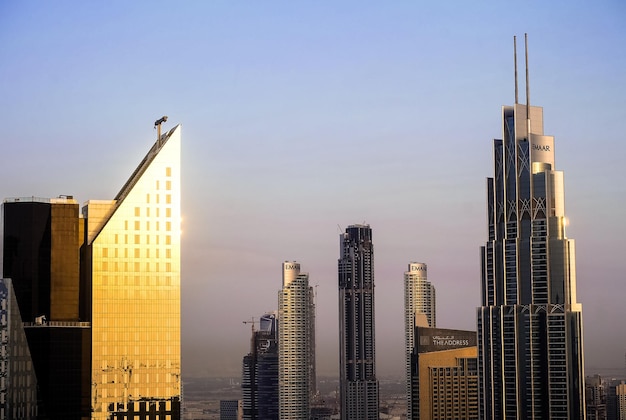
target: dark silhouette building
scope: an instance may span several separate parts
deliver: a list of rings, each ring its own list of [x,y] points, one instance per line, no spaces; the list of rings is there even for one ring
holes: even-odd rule
[[[0,278],[0,419],[32,419],[37,418],[37,379],[35,374],[31,355],[11,280]]]
[[[340,367],[341,420],[377,420],[379,416],[379,384],[376,376],[375,361],[375,324],[374,301],[374,250],[372,240],[372,231],[369,225],[350,225],[340,239],[340,257],[338,262]]]
[[[242,384],[242,401],[243,419],[247,420],[260,419],[274,420],[278,419],[278,368],[279,364],[278,347],[278,320],[275,313],[267,313],[260,318],[258,330],[252,330],[251,345],[250,353],[243,357]]]
[[[82,320],[79,316],[80,309],[79,288],[80,247],[82,230],[78,202],[71,197],[48,199],[31,197],[5,200],[3,204],[3,276],[12,280],[38,384],[38,418],[78,418],[88,416],[89,369],[90,323]]]

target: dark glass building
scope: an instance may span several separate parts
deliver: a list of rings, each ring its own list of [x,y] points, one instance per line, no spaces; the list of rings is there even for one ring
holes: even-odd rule
[[[279,364],[278,345],[278,320],[275,313],[267,313],[260,318],[259,329],[252,332],[250,353],[243,357],[242,382],[242,401],[243,419],[248,420],[258,419],[277,420],[279,415],[278,402],[278,368]]]
[[[79,221],[79,203],[71,197],[64,198],[48,199],[31,197],[5,200],[3,206],[3,277],[13,279],[16,296],[24,322],[34,322],[37,317],[43,316],[50,321],[77,321],[79,317],[79,252],[82,230]]]
[[[544,135],[542,107],[518,104],[516,95],[516,104],[502,108],[502,138],[493,141],[494,176],[487,181],[487,214],[488,240],[481,250],[481,293],[482,305],[477,312],[478,353],[480,388],[480,417],[484,419],[585,419],[582,329],[582,305],[576,301],[576,286],[574,241],[567,238],[564,202],[563,172],[556,170],[554,137]]]
[[[32,198],[7,199],[3,204],[3,275],[13,280],[17,305],[24,323],[24,329],[38,384],[38,418],[80,418],[88,415],[89,369],[90,323],[80,320],[79,277],[79,254],[82,226],[79,219],[78,204],[71,196],[50,199]]]
[[[341,420],[377,420],[379,415],[379,384],[376,377],[375,360],[375,324],[374,301],[374,250],[372,240],[372,231],[369,225],[350,225],[340,237],[340,257],[338,261],[339,309],[340,376]]]
[[[37,381],[30,352],[11,279],[0,279],[0,419],[32,419],[37,418]]]

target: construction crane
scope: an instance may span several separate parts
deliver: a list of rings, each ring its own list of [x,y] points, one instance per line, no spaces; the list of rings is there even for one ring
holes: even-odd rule
[[[259,322],[260,321],[255,321],[255,317],[251,317],[251,319],[247,321],[242,321],[243,324],[251,324],[251,328],[250,349],[250,353],[252,354],[256,354],[255,337],[255,326],[254,328],[255,323]]]
[[[251,319],[247,321],[242,321],[243,324],[251,324],[251,332],[254,333],[255,331],[255,323],[257,323],[260,321],[255,321],[255,318],[253,317],[251,317]]]

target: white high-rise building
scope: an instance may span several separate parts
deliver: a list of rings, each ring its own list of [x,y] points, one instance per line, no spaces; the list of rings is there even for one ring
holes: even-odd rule
[[[279,319],[279,418],[284,420],[303,419],[308,419],[309,413],[311,368],[312,352],[311,345],[312,339],[311,335],[313,319],[311,299],[312,295],[309,285],[309,277],[307,273],[301,273],[299,262],[283,262],[282,271],[282,288],[279,293],[278,305]]]
[[[406,371],[407,419],[413,418],[413,412],[417,416],[420,412],[416,409],[419,405],[418,397],[415,394],[416,386],[413,386],[411,379],[417,377],[411,373],[412,359],[412,353],[415,346],[415,328],[417,318],[426,319],[428,325],[420,325],[432,328],[436,328],[436,314],[435,289],[427,279],[427,265],[423,263],[411,262],[408,266],[408,271],[404,273],[405,307],[405,353]]]

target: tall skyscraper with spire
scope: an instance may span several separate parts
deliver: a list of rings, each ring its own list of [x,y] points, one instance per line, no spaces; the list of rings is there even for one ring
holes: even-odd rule
[[[379,407],[379,384],[376,377],[375,358],[374,271],[374,250],[372,240],[372,231],[369,225],[350,225],[340,237],[340,257],[338,261],[339,302],[340,380],[341,420],[377,420]]]
[[[300,419],[307,419],[309,415],[311,379],[314,356],[311,346],[311,324],[314,319],[311,312],[313,308],[311,300],[313,295],[309,283],[309,274],[300,272],[300,263],[293,261],[285,261],[282,266],[282,288],[279,293],[278,311],[279,315],[278,326],[279,364],[278,381],[279,419],[283,420]]]
[[[419,398],[415,392],[417,386],[411,382],[416,379],[416,375],[412,375],[413,355],[415,343],[415,336],[416,318],[422,317],[426,319],[427,323],[426,327],[436,328],[436,312],[435,289],[427,279],[427,265],[423,263],[411,262],[408,267],[408,271],[404,273],[405,323],[405,356],[406,378],[407,406],[407,418],[411,419],[419,415],[417,409],[419,401],[414,401]]]
[[[494,176],[487,181],[487,207],[488,241],[481,248],[481,306],[477,311],[478,360],[480,395],[479,399],[480,419],[585,419],[582,329],[582,306],[576,299],[576,283],[574,241],[567,238],[565,231],[563,172],[555,170],[555,137],[544,135],[542,108],[529,105],[527,42],[526,44],[526,105],[518,104],[517,67],[515,71],[515,105],[502,108],[502,139],[494,140]]]

